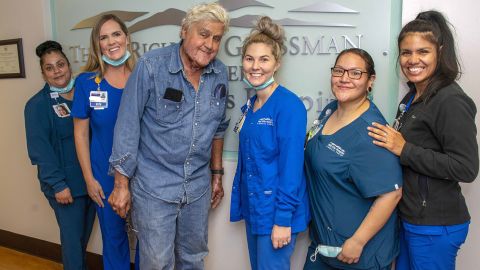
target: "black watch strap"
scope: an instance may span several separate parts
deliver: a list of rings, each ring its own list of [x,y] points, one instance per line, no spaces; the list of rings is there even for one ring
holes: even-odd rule
[[[212,174],[220,175],[224,175],[224,170],[223,168],[221,169],[211,169],[211,174],[214,175]]]

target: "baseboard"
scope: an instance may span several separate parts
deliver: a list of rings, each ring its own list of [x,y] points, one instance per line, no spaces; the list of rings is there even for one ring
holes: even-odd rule
[[[0,229],[0,245],[15,250],[32,255],[50,260],[61,263],[61,245],[54,243],[15,233],[3,230]],[[88,269],[93,270],[102,270],[103,268],[102,255],[97,254],[89,252],[87,252],[87,261]]]

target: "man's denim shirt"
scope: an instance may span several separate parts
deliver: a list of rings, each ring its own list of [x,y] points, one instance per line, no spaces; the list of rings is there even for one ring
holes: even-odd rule
[[[226,118],[226,103],[228,95],[227,71],[225,65],[216,59],[206,66],[201,76],[198,92],[195,91],[193,86],[186,78],[180,56],[180,44],[175,44],[170,46],[150,51],[139,59],[128,81],[123,94],[114,133],[113,149],[110,159],[110,173],[115,169],[134,181],[138,182],[139,187],[152,196],[168,202],[180,202],[186,196],[187,204],[201,197],[210,187],[211,176],[209,166],[213,138],[223,138],[229,122]],[[179,93],[174,90],[180,90],[183,94],[178,102]],[[170,92],[165,96],[166,88]],[[177,93],[172,97],[171,93]]]

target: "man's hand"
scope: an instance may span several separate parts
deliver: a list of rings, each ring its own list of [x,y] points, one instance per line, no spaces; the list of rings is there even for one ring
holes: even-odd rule
[[[127,177],[121,174],[117,171],[115,171],[115,181],[114,188],[111,194],[108,199],[108,201],[112,208],[120,217],[125,218],[131,206],[131,197],[128,184],[130,183]]]
[[[222,175],[218,174],[212,174],[212,185],[211,204],[211,208],[213,209],[217,207],[221,201],[224,195],[224,192],[222,182]]]

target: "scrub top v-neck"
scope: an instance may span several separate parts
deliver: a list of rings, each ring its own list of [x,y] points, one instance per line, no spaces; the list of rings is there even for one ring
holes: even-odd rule
[[[402,185],[402,175],[399,159],[389,151],[373,144],[372,138],[368,136],[367,128],[373,122],[385,124],[385,120],[376,106],[370,101],[369,109],[352,122],[332,134],[326,135],[322,134],[324,124],[337,108],[337,101],[333,101],[325,108],[320,116],[322,129],[307,143],[305,154],[305,166],[312,213],[312,222],[310,228],[311,238],[315,245],[320,244],[341,247],[346,240],[351,237],[358,228],[370,209],[377,196],[399,189]],[[378,263],[388,265],[398,253],[398,237],[396,233],[397,215],[395,211],[384,226],[365,246],[358,264],[346,265],[335,258],[321,257],[331,265],[343,269],[364,269],[360,267],[370,267]]]

